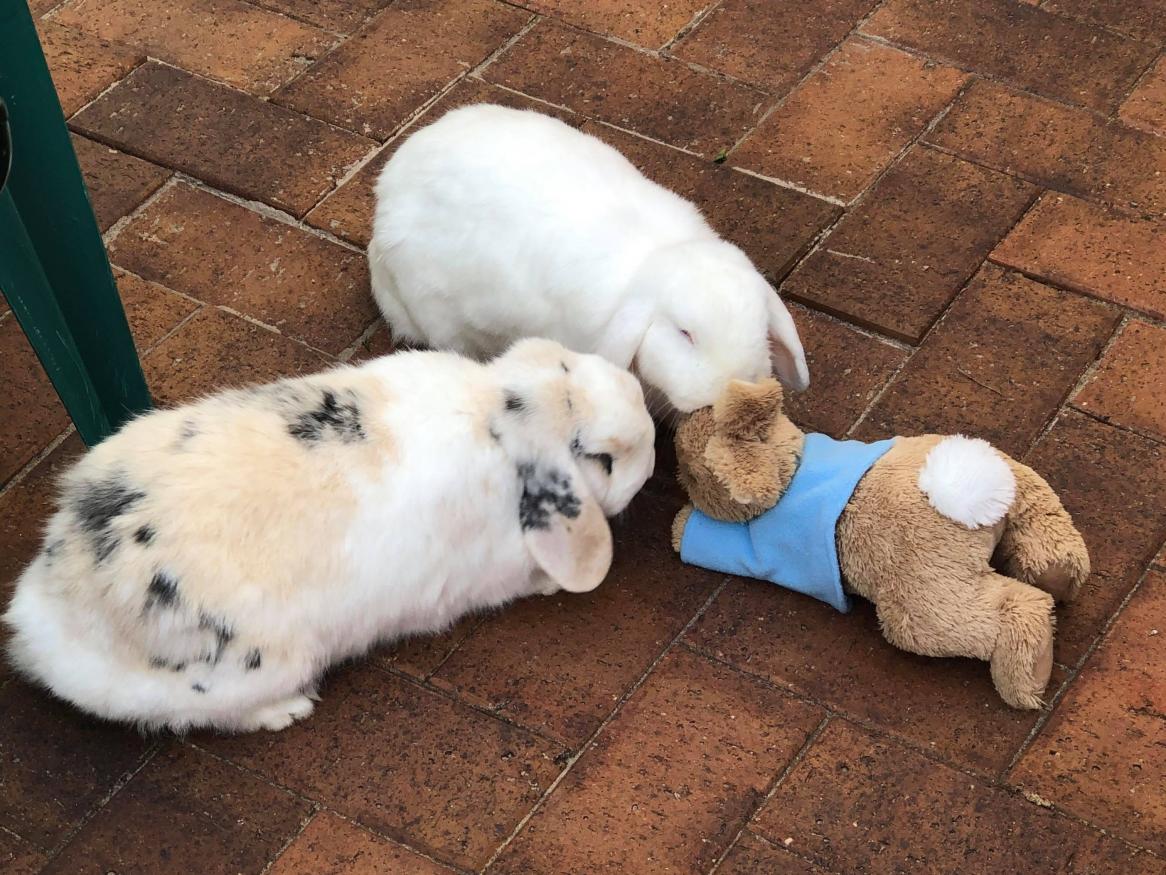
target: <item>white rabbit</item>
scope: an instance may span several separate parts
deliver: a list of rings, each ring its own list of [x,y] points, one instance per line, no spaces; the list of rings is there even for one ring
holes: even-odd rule
[[[659,390],[674,409],[687,412],[713,403],[731,379],[758,380],[775,370],[784,383],[799,391],[809,384],[808,370],[796,327],[779,297],[740,249],[718,237],[693,204],[647,179],[614,148],[547,115],[485,104],[456,109],[409,137],[386,165],[376,185],[376,210],[369,256],[374,296],[398,338],[486,358],[521,336],[548,336],[575,350],[598,354],[638,375],[647,386]]]
[[[176,730],[204,726],[233,730],[280,729],[312,712],[316,681],[325,667],[395,636],[441,630],[463,614],[537,592],[592,590],[611,565],[612,539],[605,517],[623,510],[654,467],[654,428],[636,379],[598,357],[571,353],[556,343],[538,339],[523,341],[488,365],[440,352],[405,353],[311,376],[216,395],[185,407],[148,413],[89,451],[64,478],[60,508],[48,523],[44,549],[20,578],[4,620],[13,631],[9,654],[18,669],[59,696],[98,716]]]

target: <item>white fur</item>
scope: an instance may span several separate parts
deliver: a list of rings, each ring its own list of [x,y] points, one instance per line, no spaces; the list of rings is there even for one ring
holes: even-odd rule
[[[654,462],[654,429],[635,378],[597,357],[576,355],[549,341],[527,340],[487,366],[447,353],[408,353],[264,387],[226,392],[182,408],[149,413],[94,448],[64,477],[61,507],[48,523],[44,549],[20,578],[4,620],[13,631],[9,653],[18,668],[63,698],[101,717],[174,728],[279,729],[310,713],[317,679],[327,664],[362,653],[378,641],[446,628],[463,614],[533,593],[594,587],[610,566],[610,532],[604,517],[621,511],[650,475]],[[304,414],[324,410],[328,393],[359,410],[362,437],[348,440],[330,425],[312,440],[294,436]],[[524,496],[547,482],[566,486],[580,501],[580,513],[552,512],[547,526],[519,525]],[[113,483],[138,497],[101,504],[99,485]],[[174,583],[174,598],[160,602],[150,587],[161,573]],[[94,524],[93,505],[115,510]],[[247,664],[253,652],[262,655],[258,668]],[[603,453],[614,457],[610,476]]]
[[[957,435],[945,438],[929,452],[918,478],[918,486],[928,497],[931,506],[946,517],[971,529],[995,524],[1005,517],[1013,502],[1016,492],[1015,478],[1006,461],[986,441]]]
[[[719,238],[692,203],[648,180],[614,148],[549,116],[491,105],[476,105],[452,111],[407,139],[386,165],[376,185],[377,204],[369,256],[374,296],[397,337],[478,357],[492,356],[518,336],[550,337],[578,351],[596,353],[634,372],[682,412],[712,404],[732,378],[756,381],[776,370],[791,388],[804,389],[809,379],[803,348],[791,317],[775,292],[739,248]]]

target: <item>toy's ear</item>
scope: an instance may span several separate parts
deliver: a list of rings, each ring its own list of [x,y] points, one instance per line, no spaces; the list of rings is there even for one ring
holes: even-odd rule
[[[775,380],[770,378],[757,383],[750,383],[734,379],[713,406],[715,436],[731,441],[764,441],[781,411],[783,395],[781,385]]]
[[[782,390],[776,380],[769,379],[757,384],[734,381],[714,406],[714,433],[704,451],[704,462],[727,490],[734,501],[743,504],[770,507],[779,499],[782,487],[779,471],[781,454],[769,439],[774,423],[781,414]]]
[[[525,543],[533,559],[548,577],[562,589],[571,592],[586,592],[598,586],[606,576],[612,562],[613,548],[611,531],[602,510],[573,462],[564,457],[553,464],[526,464],[518,467],[522,490],[519,513]]]

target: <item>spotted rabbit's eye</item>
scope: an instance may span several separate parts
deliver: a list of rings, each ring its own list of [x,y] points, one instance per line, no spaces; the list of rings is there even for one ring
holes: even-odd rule
[[[691,333],[684,329],[679,329],[681,335],[686,339],[689,344],[694,344],[694,339]]]
[[[614,461],[612,455],[608,453],[594,453],[587,454],[587,458],[591,459],[600,465],[609,476],[612,473]]]

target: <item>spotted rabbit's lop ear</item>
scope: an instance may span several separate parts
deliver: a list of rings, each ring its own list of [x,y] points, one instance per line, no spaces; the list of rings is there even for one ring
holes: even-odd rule
[[[612,561],[612,536],[604,513],[589,491],[586,481],[568,454],[555,460],[527,463],[518,465],[521,490],[519,514],[525,542],[532,557],[547,576],[562,589],[571,592],[587,592],[598,586],[606,576]]]

